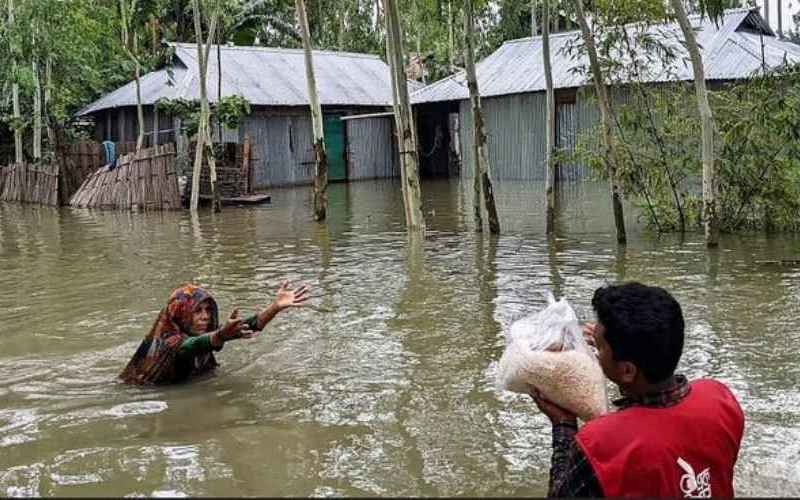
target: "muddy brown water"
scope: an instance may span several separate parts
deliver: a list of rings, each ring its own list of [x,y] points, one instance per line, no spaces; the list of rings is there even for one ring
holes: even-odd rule
[[[607,194],[602,184],[585,183],[563,187],[560,237],[549,242],[543,234],[541,185],[497,185],[503,231],[499,238],[475,234],[471,219],[470,188],[455,181],[433,181],[422,184],[429,231],[424,241],[409,240],[404,232],[399,184],[388,180],[331,185],[329,223],[312,223],[308,188],[273,190],[273,204],[215,214],[103,212],[0,204],[0,322],[4,329],[0,354],[0,495],[316,495],[544,495],[551,451],[548,425],[527,397],[501,393],[494,387],[493,366],[504,348],[503,332],[513,320],[542,306],[545,287],[567,296],[584,319],[591,319],[590,297],[595,288],[607,282],[633,279],[669,288],[682,304],[687,322],[687,343],[680,370],[691,377],[710,376],[726,382],[740,399],[747,416],[746,433],[737,469],[737,493],[749,495],[800,495],[800,327],[800,239],[789,236],[725,236],[720,251],[707,252],[699,235],[657,238],[642,230],[629,209],[630,243],[621,249],[614,242]],[[312,285],[311,306],[281,314],[259,338],[225,345],[217,374],[181,386],[145,389],[120,385],[115,379],[175,285],[192,279],[216,294],[222,313],[267,303],[282,277]]]

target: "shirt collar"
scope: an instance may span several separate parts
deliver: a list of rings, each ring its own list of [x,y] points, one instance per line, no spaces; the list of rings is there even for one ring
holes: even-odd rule
[[[638,396],[626,396],[613,401],[614,405],[621,409],[637,406],[659,407],[660,408],[672,406],[676,404],[689,394],[691,387],[688,382],[687,378],[683,375],[677,374],[667,386],[657,391]]]

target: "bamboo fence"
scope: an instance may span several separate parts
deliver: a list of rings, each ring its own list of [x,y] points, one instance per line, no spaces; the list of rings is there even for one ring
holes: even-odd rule
[[[97,142],[78,142],[80,143],[67,144],[63,145],[61,153],[66,162],[73,168],[82,174],[82,180],[89,176],[105,164],[105,159],[102,144]],[[120,142],[116,144],[116,153],[118,157],[127,154],[135,152],[136,146],[136,142]]]
[[[181,209],[181,202],[175,168],[175,148],[172,143],[141,150],[138,154],[129,154],[118,158],[117,167],[112,170],[107,166],[101,167],[86,179],[70,201],[70,206],[80,208],[161,210]]]
[[[0,167],[2,171],[2,192],[0,196],[0,200],[5,201],[32,203],[54,206],[59,206],[59,164],[24,164],[15,164],[5,167]]]
[[[4,166],[0,164],[0,195],[2,194],[7,177],[8,177],[9,167]]]

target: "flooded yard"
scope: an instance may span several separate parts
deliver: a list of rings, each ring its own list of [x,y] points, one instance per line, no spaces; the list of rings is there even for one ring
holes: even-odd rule
[[[724,236],[719,251],[706,251],[701,235],[655,237],[636,225],[636,213],[628,209],[629,245],[616,246],[605,186],[589,183],[563,186],[559,238],[545,239],[541,184],[496,185],[503,235],[496,237],[472,231],[470,187],[453,180],[424,182],[422,188],[429,233],[423,242],[407,239],[398,182],[370,181],[330,186],[329,222],[323,225],[312,222],[309,188],[273,190],[271,205],[190,216],[188,212],[135,214],[0,204],[0,318],[5,330],[0,355],[0,495],[157,495],[270,496],[545,495],[552,442],[548,423],[529,398],[499,392],[494,386],[494,364],[504,349],[503,331],[514,319],[542,307],[547,287],[569,298],[584,319],[592,319],[590,300],[594,289],[608,282],[635,280],[668,288],[683,306],[688,336],[680,371],[691,377],[714,376],[729,385],[739,398],[748,418],[735,481],[738,495],[800,495],[800,326],[800,238],[784,235]],[[216,295],[222,313],[266,305],[283,277],[312,286],[311,306],[280,315],[258,338],[228,344],[218,356],[218,373],[182,386],[155,388],[128,387],[115,380],[175,286],[191,279]]]

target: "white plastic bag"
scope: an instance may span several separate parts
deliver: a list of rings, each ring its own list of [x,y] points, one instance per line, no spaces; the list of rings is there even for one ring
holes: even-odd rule
[[[498,364],[497,381],[500,388],[519,393],[528,394],[531,387],[536,388],[547,399],[572,412],[585,421],[607,412],[607,405],[604,376],[594,353],[585,340],[575,312],[564,297],[557,302],[549,291],[547,297],[548,305],[544,310],[521,319],[512,324],[507,334],[507,346]]]

